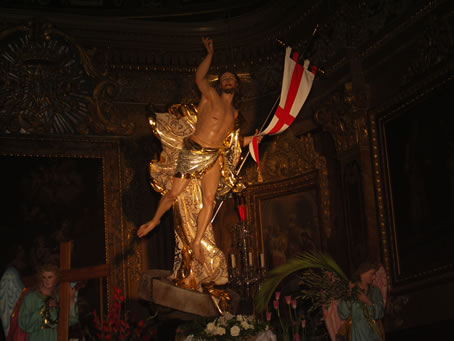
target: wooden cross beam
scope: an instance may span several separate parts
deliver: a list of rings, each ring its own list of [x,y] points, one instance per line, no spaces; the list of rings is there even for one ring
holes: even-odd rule
[[[69,282],[74,281],[82,281],[90,279],[108,277],[110,272],[110,268],[108,264],[105,264],[89,267],[75,269],[71,269],[71,241],[69,241],[60,243],[60,275],[59,298],[59,318],[57,335],[58,337],[58,341],[67,341],[68,339],[70,300],[70,286]],[[100,294],[102,297],[102,293],[100,290]]]
[[[59,309],[58,330],[58,341],[64,341],[68,340],[69,317],[70,303],[70,285],[69,281],[60,281],[59,294],[59,303],[60,311]],[[60,270],[70,270],[71,258],[71,241],[70,241],[60,243]]]

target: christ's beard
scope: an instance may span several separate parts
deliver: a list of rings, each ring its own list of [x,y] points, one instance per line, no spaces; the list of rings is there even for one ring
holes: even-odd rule
[[[222,92],[228,94],[233,94],[237,92],[237,88],[233,88],[233,87],[231,88],[225,88],[221,89]]]

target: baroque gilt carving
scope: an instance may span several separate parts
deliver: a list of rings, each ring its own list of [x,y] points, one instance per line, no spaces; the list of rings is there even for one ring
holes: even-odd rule
[[[142,272],[144,268],[144,258],[145,250],[144,241],[139,242],[136,235],[137,231],[136,225],[133,222],[126,220],[125,224],[126,226],[125,233],[126,231],[125,242],[127,246],[125,252],[125,258],[127,270],[127,279],[128,297],[133,298],[137,297],[138,288],[140,281]]]
[[[113,100],[120,86],[118,81],[96,70],[93,61],[94,50],[88,51],[76,43],[72,38],[49,23],[30,20],[27,25],[12,27],[0,32],[0,101],[2,105],[0,111],[0,129],[3,134],[73,135],[88,134],[114,134],[119,135],[130,134],[134,128],[133,124],[118,119]]]
[[[417,52],[413,54],[416,58],[407,66],[407,71],[402,78],[402,86],[409,84],[412,81],[431,71],[438,66],[446,62],[451,54],[454,46],[454,34],[451,26],[448,22],[448,20],[452,20],[452,15],[445,17],[438,16],[434,17],[431,17],[424,22],[424,28],[416,39],[416,46]]]
[[[314,112],[314,121],[321,126],[323,130],[329,133],[333,139],[337,154],[350,150],[352,147],[368,141],[368,135],[367,122],[365,118],[362,114],[368,100],[368,92],[367,88],[361,90],[358,97],[353,94],[351,83],[347,83],[343,91],[339,91],[333,94],[324,106],[318,107]]]

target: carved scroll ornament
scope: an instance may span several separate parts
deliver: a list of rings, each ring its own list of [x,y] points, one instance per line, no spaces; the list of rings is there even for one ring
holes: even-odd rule
[[[4,134],[74,135],[85,134],[130,134],[134,127],[132,123],[118,122],[113,101],[113,97],[119,89],[119,82],[96,70],[92,61],[95,50],[88,51],[76,43],[71,37],[55,28],[50,24],[31,20],[27,25],[16,26],[0,32],[0,131]]]

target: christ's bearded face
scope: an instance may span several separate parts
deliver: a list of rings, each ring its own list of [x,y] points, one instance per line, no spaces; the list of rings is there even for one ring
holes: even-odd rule
[[[220,76],[220,90],[225,93],[230,94],[234,93],[237,91],[238,87],[238,83],[235,75],[229,72],[226,72]]]

